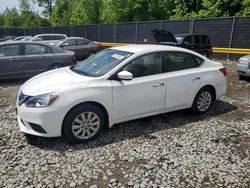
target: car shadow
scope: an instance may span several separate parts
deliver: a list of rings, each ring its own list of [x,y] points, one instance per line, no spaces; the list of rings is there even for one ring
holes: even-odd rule
[[[69,150],[82,150],[99,147],[102,147],[106,145],[120,142],[128,139],[132,139],[138,137],[142,137],[146,139],[155,139],[158,137],[151,135],[151,134],[159,131],[181,127],[191,123],[216,117],[229,112],[233,111],[237,109],[237,107],[227,102],[223,101],[217,101],[210,111],[208,113],[201,115],[195,115],[190,112],[190,110],[184,110],[167,113],[163,114],[140,119],[114,125],[111,129],[103,131],[100,136],[96,139],[87,143],[83,143],[79,144],[68,143],[62,138],[46,138],[31,136],[27,136],[27,142],[31,145],[43,149],[48,150],[52,150],[62,152]]]
[[[250,77],[243,77],[239,80],[243,81],[250,82]]]
[[[0,87],[4,87],[17,86],[21,85],[29,79],[27,78],[23,78],[19,79],[12,79],[4,80],[0,80]]]

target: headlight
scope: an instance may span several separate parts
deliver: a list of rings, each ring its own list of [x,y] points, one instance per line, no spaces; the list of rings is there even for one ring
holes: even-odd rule
[[[26,107],[37,108],[47,107],[54,103],[57,99],[60,96],[53,94],[45,94],[43,95],[42,95],[31,97],[25,102]]]

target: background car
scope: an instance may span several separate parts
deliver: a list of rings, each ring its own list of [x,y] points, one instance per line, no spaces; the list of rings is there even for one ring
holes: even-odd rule
[[[12,39],[16,38],[16,36],[3,36],[0,38],[0,42],[4,42],[10,40],[14,40]]]
[[[67,35],[63,34],[40,34],[35,36],[30,40],[33,41],[38,41],[47,43],[52,45],[53,44],[58,41],[61,40],[66,39],[67,37]]]
[[[33,42],[27,42],[21,41],[23,42],[6,42],[0,44],[0,79],[6,79],[19,78],[30,77],[39,73],[49,70],[65,66],[70,65],[74,62],[74,52],[68,51],[55,47],[46,44]]]
[[[80,60],[90,56],[101,50],[102,50],[101,45],[96,43],[96,42],[83,38],[77,37],[69,37],[65,39],[57,42],[54,45],[62,48],[66,50],[74,51],[75,52],[75,56],[77,60]]]
[[[176,46],[186,48],[197,52],[208,57],[212,54],[212,47],[211,42],[209,36],[200,34],[180,34],[174,35],[170,32],[165,30],[152,30],[153,35],[156,40],[158,44]]]
[[[237,66],[238,74],[240,79],[243,79],[245,77],[250,77],[250,55],[246,55],[242,57],[239,60],[239,62]]]
[[[31,36],[20,36],[15,38],[11,40],[8,41],[17,41],[29,38],[30,39],[34,37]]]
[[[19,91],[17,102],[18,121],[21,132],[34,135],[46,137],[53,137],[64,136],[69,142],[86,142],[98,136],[104,127],[109,128],[115,124],[131,120],[163,113],[187,108],[191,108],[195,113],[200,114],[207,112],[215,100],[219,99],[226,91],[226,70],[221,63],[214,62],[195,52],[182,48],[159,45],[127,45],[103,50],[74,66],[64,68],[44,73],[32,78],[22,85]]]

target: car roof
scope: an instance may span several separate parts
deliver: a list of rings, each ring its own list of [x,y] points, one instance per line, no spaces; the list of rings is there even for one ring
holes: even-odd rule
[[[137,44],[133,45],[129,45],[123,46],[112,47],[111,49],[119,50],[124,51],[126,51],[131,53],[148,52],[153,51],[151,52],[158,51],[184,51],[188,52],[190,51],[183,48],[177,47],[176,47],[165,45],[157,45],[151,44],[153,45],[143,44]]]
[[[32,41],[7,41],[5,42],[1,42],[0,45],[13,44],[40,44],[48,46],[51,46],[47,44],[42,42]]]
[[[56,35],[57,36],[68,36],[65,34],[53,34],[49,33],[51,34],[39,34],[34,36],[46,36],[44,35],[48,36],[52,36],[50,35],[54,36]]]
[[[87,38],[79,37],[67,37],[67,39],[85,39]]]
[[[207,36],[208,38],[208,35],[201,34],[193,33],[186,33],[182,34],[175,34],[175,36]]]

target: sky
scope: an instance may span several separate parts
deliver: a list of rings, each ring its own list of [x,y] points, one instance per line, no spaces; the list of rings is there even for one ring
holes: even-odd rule
[[[19,9],[19,1],[17,0],[0,0],[0,12],[4,11],[8,6],[8,8],[12,8],[17,7],[15,8]],[[32,8],[34,11],[38,11],[41,9],[36,5],[32,4]]]

